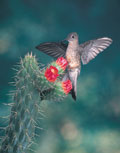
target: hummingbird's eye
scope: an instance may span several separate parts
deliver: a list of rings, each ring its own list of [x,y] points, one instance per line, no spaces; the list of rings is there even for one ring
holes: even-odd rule
[[[72,35],[73,40],[74,39],[74,35]]]

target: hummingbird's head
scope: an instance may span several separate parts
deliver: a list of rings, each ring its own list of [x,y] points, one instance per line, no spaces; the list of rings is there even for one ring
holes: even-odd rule
[[[66,39],[69,43],[70,42],[78,41],[78,34],[75,32],[73,32],[69,34]]]

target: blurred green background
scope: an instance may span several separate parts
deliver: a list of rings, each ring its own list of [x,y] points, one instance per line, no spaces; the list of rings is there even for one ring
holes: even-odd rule
[[[113,39],[113,43],[109,48],[99,55],[87,65],[83,66],[78,83],[77,102],[75,103],[69,95],[63,102],[59,103],[44,101],[41,104],[44,116],[40,123],[43,130],[39,131],[40,137],[37,142],[39,144],[36,149],[38,153],[120,153],[120,1],[118,0],[43,0],[0,0],[0,116],[6,116],[10,114],[10,110],[8,106],[3,105],[3,103],[11,103],[13,99],[8,95],[14,88],[8,83],[14,80],[15,71],[12,69],[27,52],[33,52],[36,56],[40,63],[46,64],[52,60],[52,58],[36,50],[35,46],[42,42],[49,41],[58,41],[63,39],[71,32],[77,32],[81,43],[87,40],[106,36]],[[7,120],[0,118],[0,126],[7,126]],[[3,131],[0,129],[0,135],[3,136]]]

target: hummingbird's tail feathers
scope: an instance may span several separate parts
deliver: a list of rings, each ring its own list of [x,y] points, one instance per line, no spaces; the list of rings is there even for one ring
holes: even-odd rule
[[[72,89],[70,92],[70,94],[71,94],[73,99],[76,101],[76,95],[73,88]],[[67,72],[62,79],[62,81],[67,81],[65,80],[70,79],[69,74],[68,72]],[[71,82],[72,82],[72,81],[71,80]]]
[[[65,80],[70,79],[72,83],[72,89],[70,93],[71,94],[73,99],[76,101],[77,85],[77,78],[80,72],[80,71],[77,67],[76,69],[70,70],[68,70],[68,71],[64,76],[62,80],[63,81],[67,81]]]
[[[67,75],[64,77],[67,77],[71,80],[72,84],[72,89],[71,94],[74,100],[76,100],[77,92],[77,80],[78,76],[80,73],[80,68],[77,68],[69,70]]]
[[[76,94],[73,88],[70,93],[71,93],[73,99],[76,101]]]

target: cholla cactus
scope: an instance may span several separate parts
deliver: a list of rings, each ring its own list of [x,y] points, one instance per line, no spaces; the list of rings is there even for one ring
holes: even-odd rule
[[[29,147],[35,134],[35,124],[38,116],[39,110],[39,103],[44,99],[58,100],[64,97],[69,93],[72,88],[71,80],[67,80],[63,82],[61,81],[60,77],[64,72],[66,68],[67,64],[67,62],[64,58],[60,58],[48,65],[48,67],[41,70],[40,69],[36,60],[35,56],[29,55],[29,54],[23,59],[21,59],[18,72],[17,73],[15,82],[16,90],[13,96],[14,104],[11,109],[11,113],[8,127],[6,129],[6,133],[1,145],[0,153],[27,153],[27,150]]]

